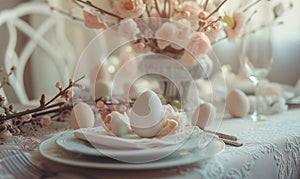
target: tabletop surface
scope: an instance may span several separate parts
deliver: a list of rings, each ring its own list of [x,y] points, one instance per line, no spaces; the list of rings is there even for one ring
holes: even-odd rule
[[[151,170],[115,170],[95,169],[70,166],[53,162],[42,157],[38,151],[31,152],[32,157],[36,164],[43,167],[48,170],[58,172],[57,178],[69,176],[79,176],[85,178],[97,177],[112,178],[142,178],[232,178],[295,178],[299,177],[300,147],[300,109],[291,109],[286,112],[269,116],[266,121],[262,121],[254,122],[248,119],[226,119],[222,121],[219,131],[239,137],[239,142],[243,143],[243,147],[226,146],[223,152],[213,157],[189,165],[167,168]],[[7,148],[18,148],[14,143],[8,143],[0,146],[0,150]],[[8,176],[2,165],[0,172],[4,176]]]

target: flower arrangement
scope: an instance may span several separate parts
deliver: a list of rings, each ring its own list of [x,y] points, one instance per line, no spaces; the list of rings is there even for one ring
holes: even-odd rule
[[[84,16],[84,22],[87,27],[97,29],[102,29],[115,28],[119,35],[130,40],[132,46],[138,51],[150,51],[167,55],[178,60],[186,65],[191,65],[202,56],[207,53],[208,49],[215,43],[224,39],[234,40],[243,36],[244,29],[256,12],[255,6],[261,2],[266,0],[253,0],[240,2],[237,8],[228,10],[228,0],[189,0],[185,1],[179,0],[108,0],[108,8],[103,8],[103,2],[97,1],[73,0],[73,2],[80,6],[83,10]],[[274,22],[283,13],[285,8],[281,2],[274,6]],[[234,4],[239,2],[230,2]]]

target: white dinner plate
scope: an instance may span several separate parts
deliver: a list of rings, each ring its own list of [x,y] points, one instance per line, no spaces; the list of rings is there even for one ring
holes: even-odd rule
[[[212,140],[216,137],[214,135],[206,133],[202,133],[201,135],[195,135],[180,143],[175,145],[172,145],[148,148],[134,148],[128,149],[127,147],[123,148],[117,148],[96,144],[90,144],[88,141],[79,139],[73,135],[77,131],[70,131],[64,134],[63,134],[56,139],[56,144],[66,150],[71,152],[78,153],[86,155],[99,156],[106,156],[120,161],[134,163],[142,163],[159,160],[171,154],[176,151],[180,151],[185,150],[185,151],[192,150],[195,148],[203,147],[204,146],[199,144],[200,140],[204,140],[204,135],[206,144],[208,140]],[[112,138],[110,143],[116,143],[119,141],[113,138],[119,138],[117,137],[110,137]],[[98,133],[103,135],[107,136],[107,134]],[[149,140],[145,140],[149,142],[152,140],[148,139]]]
[[[109,158],[110,157],[84,155],[81,153],[71,152],[66,150],[62,148],[56,144],[57,137],[53,137],[49,139],[42,142],[39,147],[39,151],[43,157],[56,162],[69,165],[76,166],[92,168],[107,169],[137,170],[148,169],[152,169],[165,168],[184,165],[191,164],[208,158],[218,154],[224,150],[225,146],[224,142],[217,138],[213,138],[213,140],[205,147],[201,149],[197,148],[190,150],[181,150],[177,151],[166,157],[162,159],[150,162],[142,163],[133,163],[123,162]]]

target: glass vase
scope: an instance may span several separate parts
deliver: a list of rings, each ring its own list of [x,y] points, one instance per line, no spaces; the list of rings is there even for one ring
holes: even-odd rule
[[[160,89],[159,93],[164,97],[169,99],[182,101],[188,98],[191,89],[193,85],[191,84],[196,80],[202,78],[208,75],[212,70],[212,63],[210,59],[206,56],[199,60],[194,63],[194,65],[188,66],[183,65],[180,61],[165,55],[157,53],[149,53],[141,56],[138,65],[138,75],[143,77],[151,81],[155,81],[159,83]]]

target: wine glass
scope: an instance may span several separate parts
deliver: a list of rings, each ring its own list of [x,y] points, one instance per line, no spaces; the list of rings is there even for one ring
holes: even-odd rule
[[[261,115],[257,109],[258,105],[258,88],[260,80],[266,77],[269,73],[271,69],[273,61],[272,49],[271,26],[267,26],[265,25],[258,29],[245,34],[241,40],[241,46],[240,61],[242,69],[246,75],[253,83],[255,87],[255,104],[253,107],[254,113],[250,116],[253,121],[263,120],[266,119],[266,116]]]

